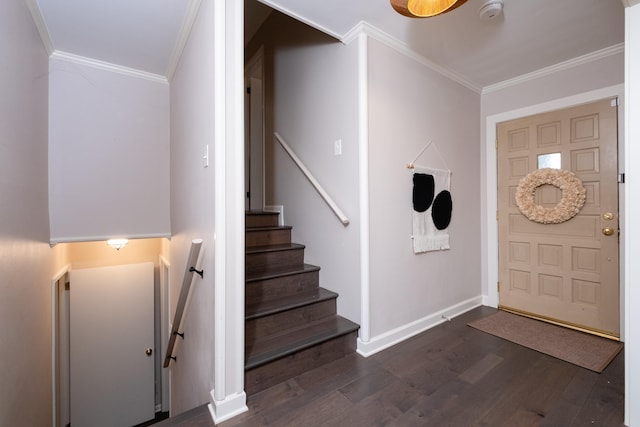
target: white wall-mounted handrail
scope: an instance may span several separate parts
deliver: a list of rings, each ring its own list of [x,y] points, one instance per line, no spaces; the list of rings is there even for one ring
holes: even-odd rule
[[[202,244],[203,239],[193,239],[186,265],[184,277],[180,293],[177,303],[166,353],[164,360],[163,368],[167,368],[170,364],[171,360],[177,360],[174,354],[177,336],[180,335],[184,340],[184,333],[182,329],[182,325],[188,305],[190,290],[193,279],[193,274],[197,273],[203,277],[203,271],[196,270],[196,265]]]
[[[332,210],[333,212],[345,226],[349,225],[350,221],[329,195],[319,183],[298,157],[291,148],[277,132],[273,132],[276,139],[298,167],[320,195]]]

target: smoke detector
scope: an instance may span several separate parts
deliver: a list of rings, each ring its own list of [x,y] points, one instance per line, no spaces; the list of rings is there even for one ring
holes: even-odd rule
[[[503,0],[488,0],[479,10],[479,15],[480,19],[486,21],[491,20],[495,18],[501,14],[503,9],[504,3],[503,5]]]

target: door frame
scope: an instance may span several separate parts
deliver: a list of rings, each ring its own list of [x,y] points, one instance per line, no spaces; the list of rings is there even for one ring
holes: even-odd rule
[[[69,363],[69,347],[62,348],[63,342],[68,344],[69,336],[69,301],[63,301],[60,296],[63,290],[64,283],[63,279],[68,279],[72,268],[72,264],[67,264],[58,271],[51,279],[51,330],[52,416],[52,427],[61,427],[59,421],[62,403],[69,402],[69,372],[65,370],[60,370],[61,363]],[[161,404],[154,409],[164,412],[170,411],[171,399],[170,374],[167,369],[162,369],[160,356],[166,349],[166,344],[170,329],[171,316],[170,311],[171,304],[170,299],[170,263],[164,256],[159,255],[159,272],[160,302],[159,306],[154,301],[154,312],[159,310],[160,322],[160,329],[154,321],[154,336],[159,331],[161,335],[161,341],[153,344],[157,348],[155,358],[159,360],[155,365],[155,370],[160,369]],[[65,315],[65,323],[61,322],[61,314]],[[61,388],[64,381],[68,384],[66,388]]]
[[[66,389],[67,397],[59,395],[66,392],[61,391],[61,386],[64,380],[68,385],[68,372],[60,372],[59,367],[61,363],[69,360],[69,353],[68,348],[61,356],[61,342],[68,341],[68,333],[61,332],[61,326],[65,326],[64,330],[68,330],[68,323],[61,325],[59,313],[68,311],[68,303],[64,304],[60,299],[61,289],[60,290],[61,279],[67,278],[71,268],[71,264],[66,264],[59,272],[55,274],[51,280],[51,322],[52,364],[51,368],[52,376],[52,427],[59,427],[58,419],[61,411],[61,404],[68,401],[68,389]]]
[[[496,214],[498,207],[497,182],[497,151],[495,147],[496,135],[496,127],[498,123],[528,116],[572,107],[611,97],[618,97],[618,162],[619,168],[624,165],[625,144],[624,137],[624,98],[625,88],[624,83],[550,101],[492,115],[486,117],[485,140],[485,203],[483,239],[483,287],[486,285],[487,293],[483,298],[483,304],[497,309],[499,301],[497,285],[498,281],[498,223],[496,219]],[[624,274],[625,236],[621,231],[619,243],[620,311],[620,337],[624,339],[626,330],[624,297],[627,285]],[[621,230],[625,230],[625,221],[624,210],[625,204],[624,191],[619,191],[619,225]]]
[[[251,194],[259,193],[257,199],[249,197],[248,204],[249,210],[258,209],[264,209],[265,201],[265,158],[264,154],[265,148],[265,93],[264,46],[260,46],[246,64],[244,74],[245,88],[249,89],[255,86],[253,82],[258,84],[259,91],[245,92],[245,191]],[[255,109],[256,102],[260,111],[260,117],[259,121],[248,111]],[[250,130],[260,127],[260,131],[258,135]],[[259,164],[259,170],[256,170],[256,159]],[[246,120],[248,115],[251,120]]]
[[[156,352],[156,357],[158,357],[158,363],[156,366],[160,373],[161,385],[161,401],[160,408],[161,412],[170,412],[171,404],[171,394],[170,379],[171,377],[169,369],[163,368],[163,356],[166,352],[171,330],[171,284],[170,280],[171,274],[171,267],[170,263],[163,255],[159,255],[159,275],[160,297],[159,306],[155,309],[160,312],[160,326],[156,332],[160,334],[159,347]]]

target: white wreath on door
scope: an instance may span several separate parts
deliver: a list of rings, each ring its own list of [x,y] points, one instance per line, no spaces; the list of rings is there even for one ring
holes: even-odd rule
[[[574,173],[565,170],[545,168],[535,170],[520,180],[515,197],[516,204],[525,217],[532,221],[544,224],[558,224],[566,221],[578,214],[584,205],[586,198],[586,191],[581,181]],[[562,196],[560,202],[552,208],[544,207],[536,204],[534,200],[536,189],[545,184],[553,185],[562,191]]]

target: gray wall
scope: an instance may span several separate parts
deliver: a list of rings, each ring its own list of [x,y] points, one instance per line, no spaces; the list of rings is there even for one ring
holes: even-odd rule
[[[161,237],[170,235],[169,212],[169,86],[166,81],[137,77],[53,57],[50,62],[49,137],[49,171],[51,238],[54,242],[69,241],[105,240],[114,237]]]
[[[177,361],[171,368],[171,413],[175,415],[207,402],[214,378],[214,232],[215,228],[214,201],[214,166],[204,168],[202,159],[204,146],[210,143],[210,156],[213,152],[214,128],[213,98],[213,50],[211,45],[213,26],[210,2],[203,2],[199,13],[171,84],[171,155],[171,224],[172,236],[170,246],[171,313],[174,313],[182,283],[192,239],[200,238],[204,240],[201,253],[202,267],[206,273],[204,279],[196,278],[192,285],[191,301],[187,311],[183,329],[188,339],[178,340]]]
[[[480,188],[478,179],[480,172],[480,137],[479,132],[480,96],[405,55],[373,39],[369,43],[369,144],[371,275],[371,332],[372,340],[395,329],[420,321],[460,303],[480,296]],[[452,218],[449,228],[451,250],[414,254],[412,244],[412,174],[406,167],[429,142],[433,143],[417,161],[417,165],[451,170]]]
[[[7,0],[0,3],[0,49],[2,60],[0,79],[0,338],[2,383],[0,387],[0,426],[50,426],[52,422],[51,339],[51,279],[65,262],[63,248],[50,249],[47,186],[47,151],[48,57],[25,3],[20,0]]]

